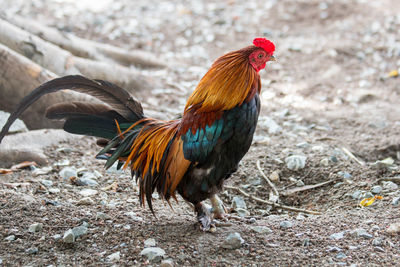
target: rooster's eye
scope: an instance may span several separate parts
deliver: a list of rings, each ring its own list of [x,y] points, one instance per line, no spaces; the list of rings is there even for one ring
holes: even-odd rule
[[[263,56],[263,54],[259,54],[258,57],[258,58],[262,58]]]

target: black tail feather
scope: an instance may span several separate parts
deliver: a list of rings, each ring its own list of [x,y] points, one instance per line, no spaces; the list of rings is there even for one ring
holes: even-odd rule
[[[51,93],[66,89],[70,89],[79,92],[88,94],[102,101],[113,109],[128,121],[136,121],[144,117],[142,108],[140,103],[134,100],[132,96],[125,90],[111,83],[100,80],[92,80],[79,75],[72,75],[51,80],[34,89],[30,94],[24,97],[13,113],[9,117],[0,134],[0,142],[8,131],[13,122],[32,104],[42,96]]]

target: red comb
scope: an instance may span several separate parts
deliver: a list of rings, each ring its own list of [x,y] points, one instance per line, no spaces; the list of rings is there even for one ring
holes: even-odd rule
[[[253,40],[253,44],[258,47],[263,48],[267,53],[272,54],[275,50],[275,45],[270,41],[264,38],[256,38]]]

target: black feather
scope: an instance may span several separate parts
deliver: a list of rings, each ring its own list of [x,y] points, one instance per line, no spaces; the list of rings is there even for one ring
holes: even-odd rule
[[[125,90],[109,82],[98,80],[92,80],[79,75],[72,75],[51,80],[41,85],[35,89],[28,95],[24,97],[15,110],[9,117],[0,134],[0,142],[8,131],[13,122],[32,104],[42,96],[51,93],[66,89],[74,90],[75,91],[88,94],[102,101],[111,107],[128,121],[136,121],[144,117],[142,107],[140,103],[134,100],[132,96]]]

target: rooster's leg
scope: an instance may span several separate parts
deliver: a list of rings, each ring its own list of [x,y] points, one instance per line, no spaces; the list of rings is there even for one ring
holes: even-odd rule
[[[224,204],[220,198],[219,199],[218,195],[214,194],[210,199],[215,220],[216,219],[227,220],[226,208],[225,208]]]
[[[197,213],[197,218],[201,228],[204,231],[209,231],[211,226],[211,216],[210,212],[205,205],[201,202],[200,202],[195,205],[195,210]]]

